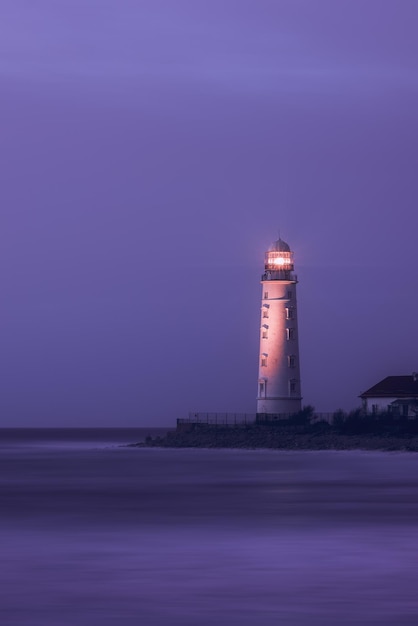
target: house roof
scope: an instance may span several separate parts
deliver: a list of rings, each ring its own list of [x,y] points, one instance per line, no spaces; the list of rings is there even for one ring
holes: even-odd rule
[[[402,398],[418,398],[418,375],[410,375],[408,376],[389,376],[384,379],[360,395],[361,398],[377,397],[385,398],[389,397]]]

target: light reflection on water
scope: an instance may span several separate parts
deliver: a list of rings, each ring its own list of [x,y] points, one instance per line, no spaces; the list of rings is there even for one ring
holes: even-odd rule
[[[347,452],[282,452],[260,451],[120,449],[98,439],[92,448],[14,447],[0,458],[1,515],[0,520],[0,623],[12,626],[162,625],[251,625],[417,624],[418,542],[418,454]]]

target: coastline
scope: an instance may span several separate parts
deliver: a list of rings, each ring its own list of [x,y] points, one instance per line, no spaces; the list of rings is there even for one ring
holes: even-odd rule
[[[312,425],[306,427],[278,426],[270,427],[255,425],[244,428],[212,427],[205,425],[194,425],[193,428],[176,430],[169,432],[163,437],[147,437],[146,441],[133,445],[137,447],[199,448],[225,448],[295,450],[351,450],[355,449],[389,451],[403,451],[418,452],[418,434],[408,433],[373,432],[369,433],[342,433],[331,427],[323,427]]]

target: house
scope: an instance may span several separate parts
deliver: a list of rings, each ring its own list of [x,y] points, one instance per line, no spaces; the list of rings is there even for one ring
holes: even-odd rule
[[[418,373],[413,371],[412,375],[406,376],[389,376],[384,379],[363,393],[359,396],[362,400],[363,408],[366,413],[370,413],[391,412],[396,415],[407,417],[418,417]]]

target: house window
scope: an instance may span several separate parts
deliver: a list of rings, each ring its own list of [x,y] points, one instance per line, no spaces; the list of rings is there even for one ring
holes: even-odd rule
[[[291,368],[295,368],[296,364],[296,360],[294,355],[290,355],[289,357],[288,355],[288,367]]]
[[[264,299],[268,299],[268,292],[266,292],[268,291],[264,292]]]
[[[295,332],[294,328],[287,328],[286,331],[286,336],[287,340],[294,340],[295,338]]]
[[[294,309],[292,308],[286,308],[286,319],[293,319],[294,317]]]

